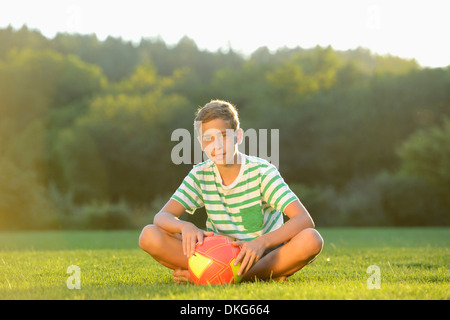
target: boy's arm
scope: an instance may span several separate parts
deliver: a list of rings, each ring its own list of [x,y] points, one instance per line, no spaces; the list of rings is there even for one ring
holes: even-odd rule
[[[174,234],[179,232],[182,236],[183,253],[188,257],[194,253],[197,240],[201,245],[204,236],[211,236],[213,232],[206,232],[198,228],[193,224],[189,222],[180,220],[179,219],[186,209],[184,206],[174,199],[170,199],[164,207],[155,215],[153,223],[166,231]]]
[[[299,200],[294,200],[285,208],[284,212],[290,219],[278,229],[263,235],[249,242],[241,241],[234,242],[242,246],[242,250],[236,259],[235,264],[242,260],[241,266],[238,272],[238,276],[247,272],[262,256],[265,250],[276,246],[290,240],[301,231],[307,228],[314,228],[315,226],[313,221],[308,212]]]
[[[177,219],[183,214],[185,210],[184,206],[177,201],[172,199],[170,199],[162,209],[155,215],[153,223],[166,231],[173,233],[181,233],[181,226],[185,221]]]
[[[289,220],[281,226],[281,227],[258,238],[264,241],[265,250],[271,248],[288,241],[301,231],[307,228],[314,228],[315,225],[310,215],[306,209],[299,200],[294,200],[285,208],[284,212],[289,218]]]

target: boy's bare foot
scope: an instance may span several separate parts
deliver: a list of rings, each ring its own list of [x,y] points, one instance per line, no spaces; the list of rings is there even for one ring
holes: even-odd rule
[[[193,283],[193,281],[191,279],[189,271],[185,269],[175,269],[173,272],[173,278],[176,283]]]
[[[277,278],[274,278],[271,280],[276,281],[282,282],[286,281],[287,277],[285,276],[281,276]]]

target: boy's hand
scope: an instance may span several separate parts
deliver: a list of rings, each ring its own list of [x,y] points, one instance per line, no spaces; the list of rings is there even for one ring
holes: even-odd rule
[[[207,232],[200,229],[191,223],[186,222],[181,226],[182,241],[183,253],[189,258],[195,251],[195,247],[198,240],[199,245],[203,243],[203,237],[211,236],[215,233],[211,232]]]
[[[253,240],[249,241],[233,241],[232,245],[241,247],[241,250],[234,263],[235,266],[241,261],[241,266],[238,271],[238,277],[244,274],[261,258],[263,254],[266,249],[264,241],[259,238]]]

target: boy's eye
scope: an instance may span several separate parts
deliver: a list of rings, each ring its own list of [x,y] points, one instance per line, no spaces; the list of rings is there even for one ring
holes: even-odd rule
[[[223,133],[219,133],[216,135],[203,135],[202,137],[202,141],[205,142],[211,142],[213,139],[214,136],[215,140],[222,138],[223,139],[228,138],[233,136],[233,134],[232,134],[227,135],[227,132],[221,132]]]

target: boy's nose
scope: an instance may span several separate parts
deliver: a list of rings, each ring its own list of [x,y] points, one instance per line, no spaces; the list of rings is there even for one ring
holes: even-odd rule
[[[214,145],[215,149],[220,149],[218,150],[222,149],[223,145],[223,143],[221,139],[215,139],[214,141]]]

